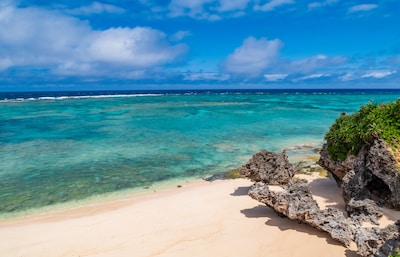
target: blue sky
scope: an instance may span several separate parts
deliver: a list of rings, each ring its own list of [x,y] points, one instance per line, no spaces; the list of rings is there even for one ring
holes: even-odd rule
[[[400,88],[400,0],[373,0],[369,1],[347,0],[128,0],[100,0],[96,1],[76,0],[0,0],[0,91],[18,90],[141,89],[200,88],[354,88]]]

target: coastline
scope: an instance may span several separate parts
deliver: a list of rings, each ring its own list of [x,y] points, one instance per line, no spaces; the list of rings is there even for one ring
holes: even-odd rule
[[[333,241],[325,234],[307,226],[280,217],[266,206],[261,205],[246,194],[252,182],[244,179],[227,180],[208,182],[199,180],[176,187],[128,198],[79,207],[68,210],[7,220],[0,222],[0,256],[139,256],[254,256],[356,256],[353,249],[349,250]],[[317,201],[323,205],[340,205],[340,193],[333,180],[316,176],[302,175],[310,180],[316,190]],[[336,190],[336,197],[327,199]]]
[[[211,181],[223,179],[229,179],[229,173],[238,169],[234,169],[216,174],[211,173],[202,177],[194,176],[171,178],[167,180],[155,182],[147,186],[131,188],[117,191],[99,194],[80,199],[73,200],[41,207],[36,207],[14,212],[6,212],[0,213],[0,223],[3,221],[23,219],[31,217],[36,217],[53,213],[66,212],[77,209],[84,208],[88,206],[96,206],[111,202],[126,201],[124,200],[149,195],[158,192],[163,192],[173,190],[189,184],[194,184],[199,183],[202,181]],[[284,149],[288,155],[289,161],[295,165],[302,163],[311,164],[315,162],[319,156],[315,151],[321,145],[315,142],[304,144],[292,144],[292,146],[284,148]]]

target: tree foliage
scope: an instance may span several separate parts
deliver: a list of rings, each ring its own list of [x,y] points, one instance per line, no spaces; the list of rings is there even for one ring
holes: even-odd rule
[[[388,257],[400,257],[400,248],[397,248],[395,252],[389,255]]]
[[[378,105],[379,104],[371,103],[361,106],[360,110],[351,115],[343,113],[336,120],[325,135],[325,139],[327,143],[327,150],[333,160],[344,160],[349,155],[356,155],[364,145],[371,145],[375,139],[382,139],[396,150],[400,142],[400,98],[397,101]]]

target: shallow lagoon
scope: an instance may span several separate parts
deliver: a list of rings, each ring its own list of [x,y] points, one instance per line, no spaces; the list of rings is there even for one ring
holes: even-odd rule
[[[147,188],[160,181],[200,178],[212,174],[222,173],[242,165],[256,152],[262,149],[280,151],[301,145],[320,147],[323,142],[323,135],[342,111],[350,113],[372,100],[379,103],[396,100],[400,96],[398,92],[282,92],[225,92],[138,94],[88,96],[36,97],[1,100],[0,106],[0,212],[8,213],[86,198],[96,195],[130,189]],[[296,159],[297,151],[288,151],[291,158]]]

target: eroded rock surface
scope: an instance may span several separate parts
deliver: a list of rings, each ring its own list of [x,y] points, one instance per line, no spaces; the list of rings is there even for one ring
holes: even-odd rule
[[[373,167],[373,169],[380,169],[383,175],[378,177],[386,181],[385,176],[393,171],[380,165],[387,160],[390,165],[390,159],[381,156],[375,157],[364,155],[352,162],[341,165],[339,171],[343,172],[343,176],[335,175],[343,184],[347,205],[348,218],[337,208],[327,208],[322,211],[314,199],[307,181],[291,177],[295,172],[284,154],[278,155],[264,150],[254,156],[247,164],[242,167],[241,173],[256,182],[250,190],[249,195],[260,202],[274,209],[277,213],[295,221],[307,224],[319,230],[326,232],[334,239],[348,247],[353,240],[357,245],[359,255],[371,257],[376,256],[382,257],[387,256],[400,246],[400,222],[382,229],[377,227],[363,227],[363,222],[369,222],[373,224],[378,224],[378,219],[383,215],[381,209],[375,202],[364,195],[383,197],[372,191],[376,188],[380,189],[380,185],[371,185],[371,177],[365,178],[369,173],[364,171],[360,172],[363,167]],[[373,148],[371,154],[378,154],[379,148]],[[395,184],[388,183],[388,188]],[[287,168],[276,168],[278,167],[289,167]],[[378,161],[380,157],[382,162]],[[362,194],[357,193],[359,190]]]
[[[363,222],[369,222],[376,225],[380,225],[378,219],[382,217],[383,216],[383,212],[381,208],[373,201],[369,199],[362,200],[358,200],[352,199],[347,203],[346,210],[348,214],[358,225],[362,225]]]
[[[371,257],[386,257],[390,254],[394,252],[400,245],[400,237],[399,239],[400,231],[399,221],[395,223],[397,224],[390,225],[383,229],[379,228],[365,228],[361,227],[357,229],[355,236],[355,243],[356,241],[358,251],[357,252],[360,256]]]
[[[249,194],[252,198],[261,202],[272,208],[277,212],[287,217],[292,220],[311,225],[313,227],[330,234],[332,238],[340,242],[348,247],[353,239],[353,230],[352,225],[346,218],[341,211],[335,208],[328,208],[324,210],[320,209],[317,203],[313,198],[310,188],[304,180],[293,180],[282,186],[284,190],[280,191],[276,191],[270,190],[269,186],[262,182],[258,182],[250,189]]]
[[[364,146],[360,151],[357,156],[349,156],[345,161],[336,161],[331,159],[325,145],[321,151],[321,157],[318,163],[332,173],[342,187],[343,191],[343,195],[346,202],[350,201],[350,199],[356,199],[360,200],[367,199],[371,199],[380,205],[398,209],[400,209],[400,174],[396,167],[397,163],[392,153],[388,149],[388,145],[382,140],[376,139],[371,147]]]
[[[280,154],[276,154],[265,150],[263,150],[254,155],[248,162],[248,163],[241,167],[240,172],[241,175],[245,176],[253,181],[258,182],[262,181],[271,185],[277,185],[286,183],[292,178],[295,173],[294,166],[289,162],[285,151]]]

